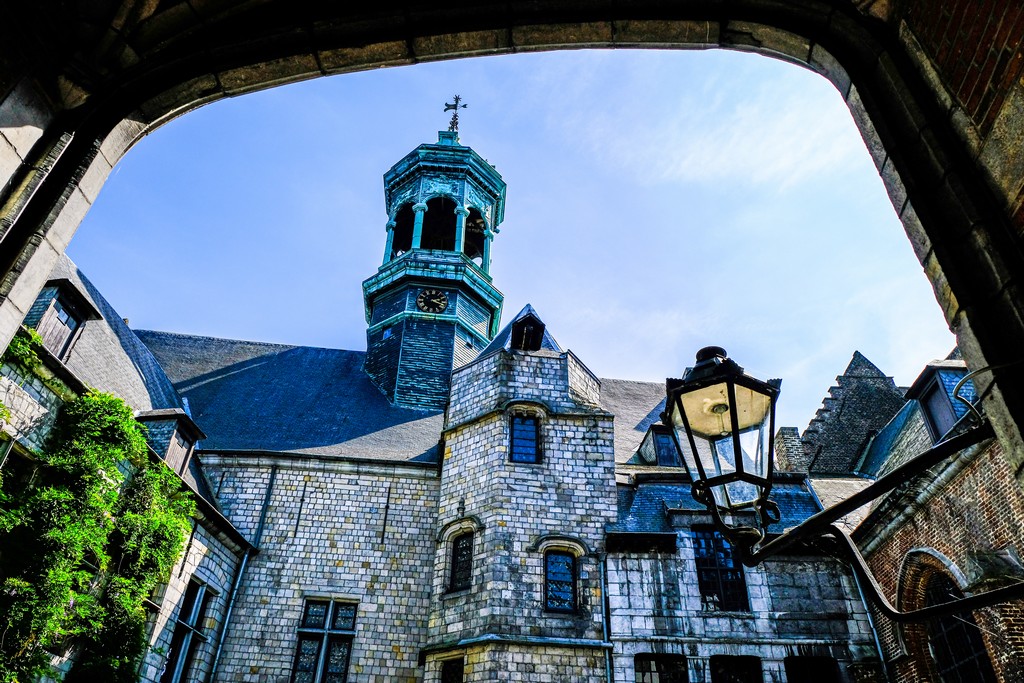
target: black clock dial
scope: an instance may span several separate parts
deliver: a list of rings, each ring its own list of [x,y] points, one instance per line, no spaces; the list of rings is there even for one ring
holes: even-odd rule
[[[434,289],[425,289],[420,292],[416,300],[417,307],[422,311],[430,313],[440,313],[447,309],[448,303],[448,296],[442,291]]]

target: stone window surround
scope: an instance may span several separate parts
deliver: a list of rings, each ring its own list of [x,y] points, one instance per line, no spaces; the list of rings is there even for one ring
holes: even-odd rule
[[[507,434],[506,442],[509,448],[507,460],[509,464],[529,466],[543,465],[544,460],[544,450],[543,446],[546,429],[546,424],[549,418],[549,411],[548,407],[534,401],[510,401],[503,407],[507,416],[505,423]],[[536,457],[533,462],[516,461],[512,459],[512,443],[513,417],[525,417],[534,418],[537,422]]]
[[[543,559],[541,564],[542,578],[541,586],[543,611],[547,616],[562,616],[578,613],[580,608],[581,591],[579,590],[580,572],[580,559],[591,554],[587,545],[581,540],[573,536],[550,534],[540,537],[526,549],[540,553]],[[574,606],[572,610],[556,610],[547,608],[547,566],[546,559],[549,552],[556,552],[570,554],[573,559],[573,588]]]
[[[454,653],[447,653],[443,658],[439,658],[439,667],[438,669],[441,683],[445,683],[449,679],[444,678],[446,673],[445,669],[449,666],[449,664],[457,661],[462,664],[462,680],[464,680],[465,674],[465,653],[461,651]]]
[[[896,589],[897,603],[902,609],[911,609],[923,606],[914,604],[915,596],[915,586],[923,586],[930,575],[935,572],[945,572],[961,590],[966,590],[969,584],[967,577],[954,561],[936,549],[929,547],[916,547],[905,553],[899,570]],[[907,626],[913,628],[915,624],[894,623],[893,628],[897,649],[896,655],[889,662],[896,662],[912,656],[907,640]]]
[[[717,547],[719,540],[728,547],[730,542],[713,525],[695,524],[690,527],[690,538],[693,548],[695,568],[698,574],[698,587],[701,595],[702,609],[706,611],[722,613],[751,615],[755,614],[750,606],[750,599],[745,568],[734,556],[733,563],[739,578],[737,589],[741,587],[747,607],[740,609],[729,609],[720,607],[712,609],[705,606],[705,599],[713,592],[700,577],[701,569],[699,559],[697,539],[699,534],[710,534]],[[715,593],[720,601],[726,599],[724,593],[728,587],[722,577],[723,572],[729,569],[720,565],[714,552],[715,561],[713,569],[716,573],[719,592]]]
[[[451,581],[451,559],[454,548],[454,542],[456,538],[466,533],[472,533],[474,537],[474,561],[475,559],[475,550],[481,533],[486,527],[475,514],[453,520],[442,527],[436,539],[438,543],[444,547],[444,557],[448,560],[446,564],[444,590],[442,597],[462,595],[473,588],[473,574],[471,573],[470,585],[465,588],[450,591]]]
[[[302,593],[299,614],[294,632],[296,637],[291,667],[288,680],[294,680],[298,658],[299,636],[304,633],[308,634],[317,633],[321,634],[323,638],[317,667],[314,673],[314,680],[319,681],[324,677],[323,665],[327,653],[324,645],[328,644],[332,635],[348,638],[349,647],[348,660],[346,668],[346,680],[348,675],[347,669],[351,666],[352,645],[360,615],[360,597],[347,594],[330,593],[311,591]],[[322,601],[328,603],[328,611],[325,616],[324,629],[314,629],[304,628],[302,624],[306,614],[306,604],[310,601]],[[332,629],[330,621],[333,617],[334,606],[339,603],[354,605],[353,627],[352,631]]]
[[[211,604],[219,597],[220,591],[203,579],[193,574],[186,583],[174,622],[172,643],[180,637],[178,652],[172,650],[168,651],[163,673],[160,680],[176,683],[187,680],[192,672],[195,651],[204,643],[209,642],[210,637],[205,631],[204,622],[207,618]],[[195,593],[187,604],[189,590],[194,585]],[[187,606],[189,611],[186,615],[182,613]]]

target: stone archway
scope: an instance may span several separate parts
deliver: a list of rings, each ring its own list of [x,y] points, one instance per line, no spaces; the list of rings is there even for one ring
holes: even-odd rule
[[[0,12],[0,133],[0,269],[0,342],[8,340],[114,164],[141,135],[170,119],[210,101],[297,80],[385,66],[459,57],[578,47],[722,48],[760,52],[803,65],[830,79],[850,106],[949,323],[972,367],[998,366],[987,404],[1012,465],[1019,472],[1024,459],[1020,425],[1024,423],[1024,366],[1016,365],[1024,348],[1024,299],[1015,280],[1024,269],[1024,249],[1013,211],[1024,172],[1014,160],[1014,107],[1024,110],[1024,95],[999,81],[1008,122],[962,123],[975,110],[958,104],[942,82],[951,78],[946,57],[920,48],[910,24],[926,26],[929,6],[938,13],[941,1],[909,0],[896,10],[883,0],[739,0],[643,1],[618,4],[564,0],[543,3],[467,2],[451,8],[416,2],[384,2],[354,10],[314,0],[111,2],[58,2],[16,3]]]

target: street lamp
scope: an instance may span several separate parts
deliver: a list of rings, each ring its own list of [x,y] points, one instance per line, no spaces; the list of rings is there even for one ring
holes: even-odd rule
[[[720,347],[710,346],[698,351],[694,367],[689,369],[682,380],[669,379],[666,383],[667,397],[666,409],[668,421],[675,431],[680,450],[693,478],[693,497],[711,512],[718,527],[733,544],[748,550],[764,538],[764,530],[770,523],[779,521],[778,507],[768,499],[772,484],[775,404],[779,393],[780,380],[761,381],[750,376]],[[754,512],[756,526],[728,524],[722,517],[723,512],[736,519],[742,518],[744,512]]]
[[[782,534],[767,538],[768,527],[781,519],[779,507],[768,498],[773,480],[774,412],[781,380],[770,380],[766,382],[751,377],[719,346],[700,349],[694,367],[687,370],[683,379],[666,379],[666,409],[661,421],[674,428],[675,439],[691,476],[693,497],[708,509],[718,530],[731,542],[743,564],[752,567],[797,545],[812,545],[829,554],[849,561],[859,584],[883,614],[898,622],[912,622],[984,607],[1007,601],[1024,599],[1024,580],[946,603],[904,612],[890,604],[852,538],[836,521],[974,445],[994,436],[991,425],[984,419],[899,466],[849,498],[815,514]]]

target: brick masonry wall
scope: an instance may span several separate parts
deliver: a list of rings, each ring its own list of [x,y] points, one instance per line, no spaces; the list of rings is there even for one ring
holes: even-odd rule
[[[957,99],[984,135],[990,130],[1010,88],[1024,72],[1024,6],[1013,2],[993,2],[989,0],[954,0],[938,3],[927,0],[911,0],[905,4],[905,20],[922,44],[929,52],[948,89]]]
[[[900,574],[908,552],[919,549],[933,550],[951,561],[958,570],[969,577],[972,573],[970,556],[972,551],[1009,547],[1019,551],[1024,547],[1024,533],[1020,521],[1024,516],[1024,494],[1017,485],[997,443],[993,443],[899,528],[891,532],[884,544],[869,556],[869,563],[890,601],[896,602]],[[997,674],[1004,683],[1024,680],[1024,613],[1020,603],[1007,603],[998,607],[976,611],[974,615]],[[924,632],[920,627],[904,627],[901,634],[890,621],[880,616],[876,621],[887,659],[891,660],[896,683],[926,680],[929,676]],[[904,595],[901,604],[907,608],[916,596]]]
[[[241,586],[220,669],[219,680],[262,683],[289,681],[296,645],[296,632],[305,595],[351,599],[359,603],[349,671],[350,681],[419,681],[423,674],[417,658],[426,641],[426,618],[428,614],[434,556],[438,482],[435,469],[400,465],[368,465],[338,461],[328,462],[292,456],[277,459],[231,458],[206,453],[202,457],[226,515],[247,538],[254,539],[273,464],[279,465],[271,495],[259,554],[253,558]]]

